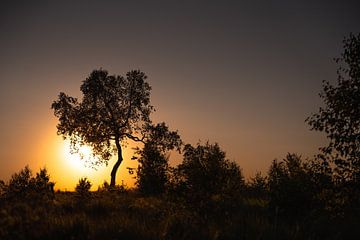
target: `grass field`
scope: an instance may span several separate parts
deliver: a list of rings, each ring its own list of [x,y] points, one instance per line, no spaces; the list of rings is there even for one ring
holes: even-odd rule
[[[327,219],[295,219],[280,217],[268,211],[266,201],[259,199],[244,199],[236,203],[236,207],[230,213],[227,207],[213,199],[217,208],[204,213],[195,209],[178,199],[164,195],[156,197],[145,197],[134,191],[92,191],[88,197],[80,196],[74,192],[56,192],[54,199],[50,200],[35,201],[30,198],[13,201],[2,200],[0,214],[0,239],[136,239],[351,239],[356,234],[358,223],[349,221],[342,223],[332,222]],[[355,233],[346,229],[353,229]]]

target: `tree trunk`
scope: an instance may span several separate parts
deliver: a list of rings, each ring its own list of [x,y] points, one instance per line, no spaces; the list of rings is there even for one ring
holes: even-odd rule
[[[110,186],[113,187],[115,186],[116,178],[116,174],[119,167],[123,160],[122,153],[121,145],[120,144],[119,139],[115,139],[117,149],[118,153],[118,159],[113,168],[111,172],[111,181]]]

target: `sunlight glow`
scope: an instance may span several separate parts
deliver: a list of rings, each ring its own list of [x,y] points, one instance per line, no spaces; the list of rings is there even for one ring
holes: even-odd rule
[[[80,178],[86,177],[92,182],[92,190],[97,190],[98,186],[102,185],[105,181],[110,182],[110,174],[113,166],[117,159],[116,155],[108,161],[108,165],[104,164],[93,168],[88,161],[89,159],[93,159],[91,147],[86,146],[80,147],[80,154],[72,154],[69,140],[64,140],[51,131],[51,140],[47,141],[44,142],[44,148],[48,148],[48,151],[40,152],[44,155],[38,157],[42,159],[50,159],[47,163],[52,179],[56,182],[55,189],[69,190],[73,191]],[[123,147],[123,156],[124,160],[121,165],[117,173],[116,183],[119,184],[124,183],[129,187],[133,187],[135,182],[134,175],[129,174],[128,167],[133,168],[137,168],[138,164],[137,161],[130,160],[133,155],[132,147],[134,146],[132,142],[128,147]],[[49,147],[52,140],[53,147]],[[56,156],[53,152],[57,152]],[[81,157],[82,154],[83,160]]]
[[[69,141],[65,141],[63,150],[64,156],[68,165],[72,168],[76,170],[83,170],[89,167],[86,166],[86,159],[90,159],[92,156],[92,151],[90,147],[88,146],[81,146],[79,150],[79,153],[71,153],[70,143]]]

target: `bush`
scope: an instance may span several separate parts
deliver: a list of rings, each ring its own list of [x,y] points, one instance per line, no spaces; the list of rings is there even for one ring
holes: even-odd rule
[[[90,189],[92,185],[90,181],[85,177],[84,178],[80,178],[78,183],[75,188],[75,190],[79,197],[84,198],[89,197],[90,195]]]
[[[244,186],[244,179],[241,170],[237,164],[226,159],[225,154],[220,148],[218,144],[212,144],[207,143],[204,146],[199,144],[195,147],[187,144],[184,149],[184,158],[183,163],[179,165],[175,172],[174,182],[175,192],[183,193],[184,199],[194,210],[206,215],[213,213],[217,213],[226,214],[230,212],[238,206]]]
[[[5,197],[10,200],[18,200],[25,199],[33,201],[45,201],[50,200],[54,198],[54,183],[50,181],[50,177],[45,168],[41,169],[36,175],[36,177],[33,177],[32,173],[29,167],[27,166],[19,172],[12,175],[6,187],[6,183],[2,188],[5,193]]]

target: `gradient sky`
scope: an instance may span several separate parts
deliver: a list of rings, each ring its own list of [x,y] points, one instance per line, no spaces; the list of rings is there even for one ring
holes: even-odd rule
[[[78,88],[91,71],[101,67],[110,73],[123,75],[131,69],[140,69],[146,73],[153,88],[151,100],[157,111],[153,116],[154,121],[166,121],[172,129],[177,129],[185,142],[194,144],[200,141],[218,142],[227,153],[228,158],[238,162],[246,176],[252,176],[256,170],[265,172],[274,158],[283,158],[287,152],[295,152],[311,158],[325,141],[324,135],[310,131],[304,120],[322,104],[318,96],[323,79],[335,82],[337,65],[331,60],[342,52],[342,39],[351,32],[357,33],[360,29],[360,1],[193,1],[88,1],[2,1],[0,13],[0,179],[7,180],[11,174],[28,164],[34,171],[43,166],[47,167],[58,188],[73,188],[79,177],[88,176],[96,185],[107,180],[113,163],[96,171],[69,162],[62,138],[56,135],[56,120],[50,106],[61,90],[76,97],[82,97]],[[137,165],[130,161],[131,152],[128,148],[125,152],[125,160],[117,179],[131,185],[133,181],[124,168]],[[179,163],[179,157],[171,159],[173,164]]]

